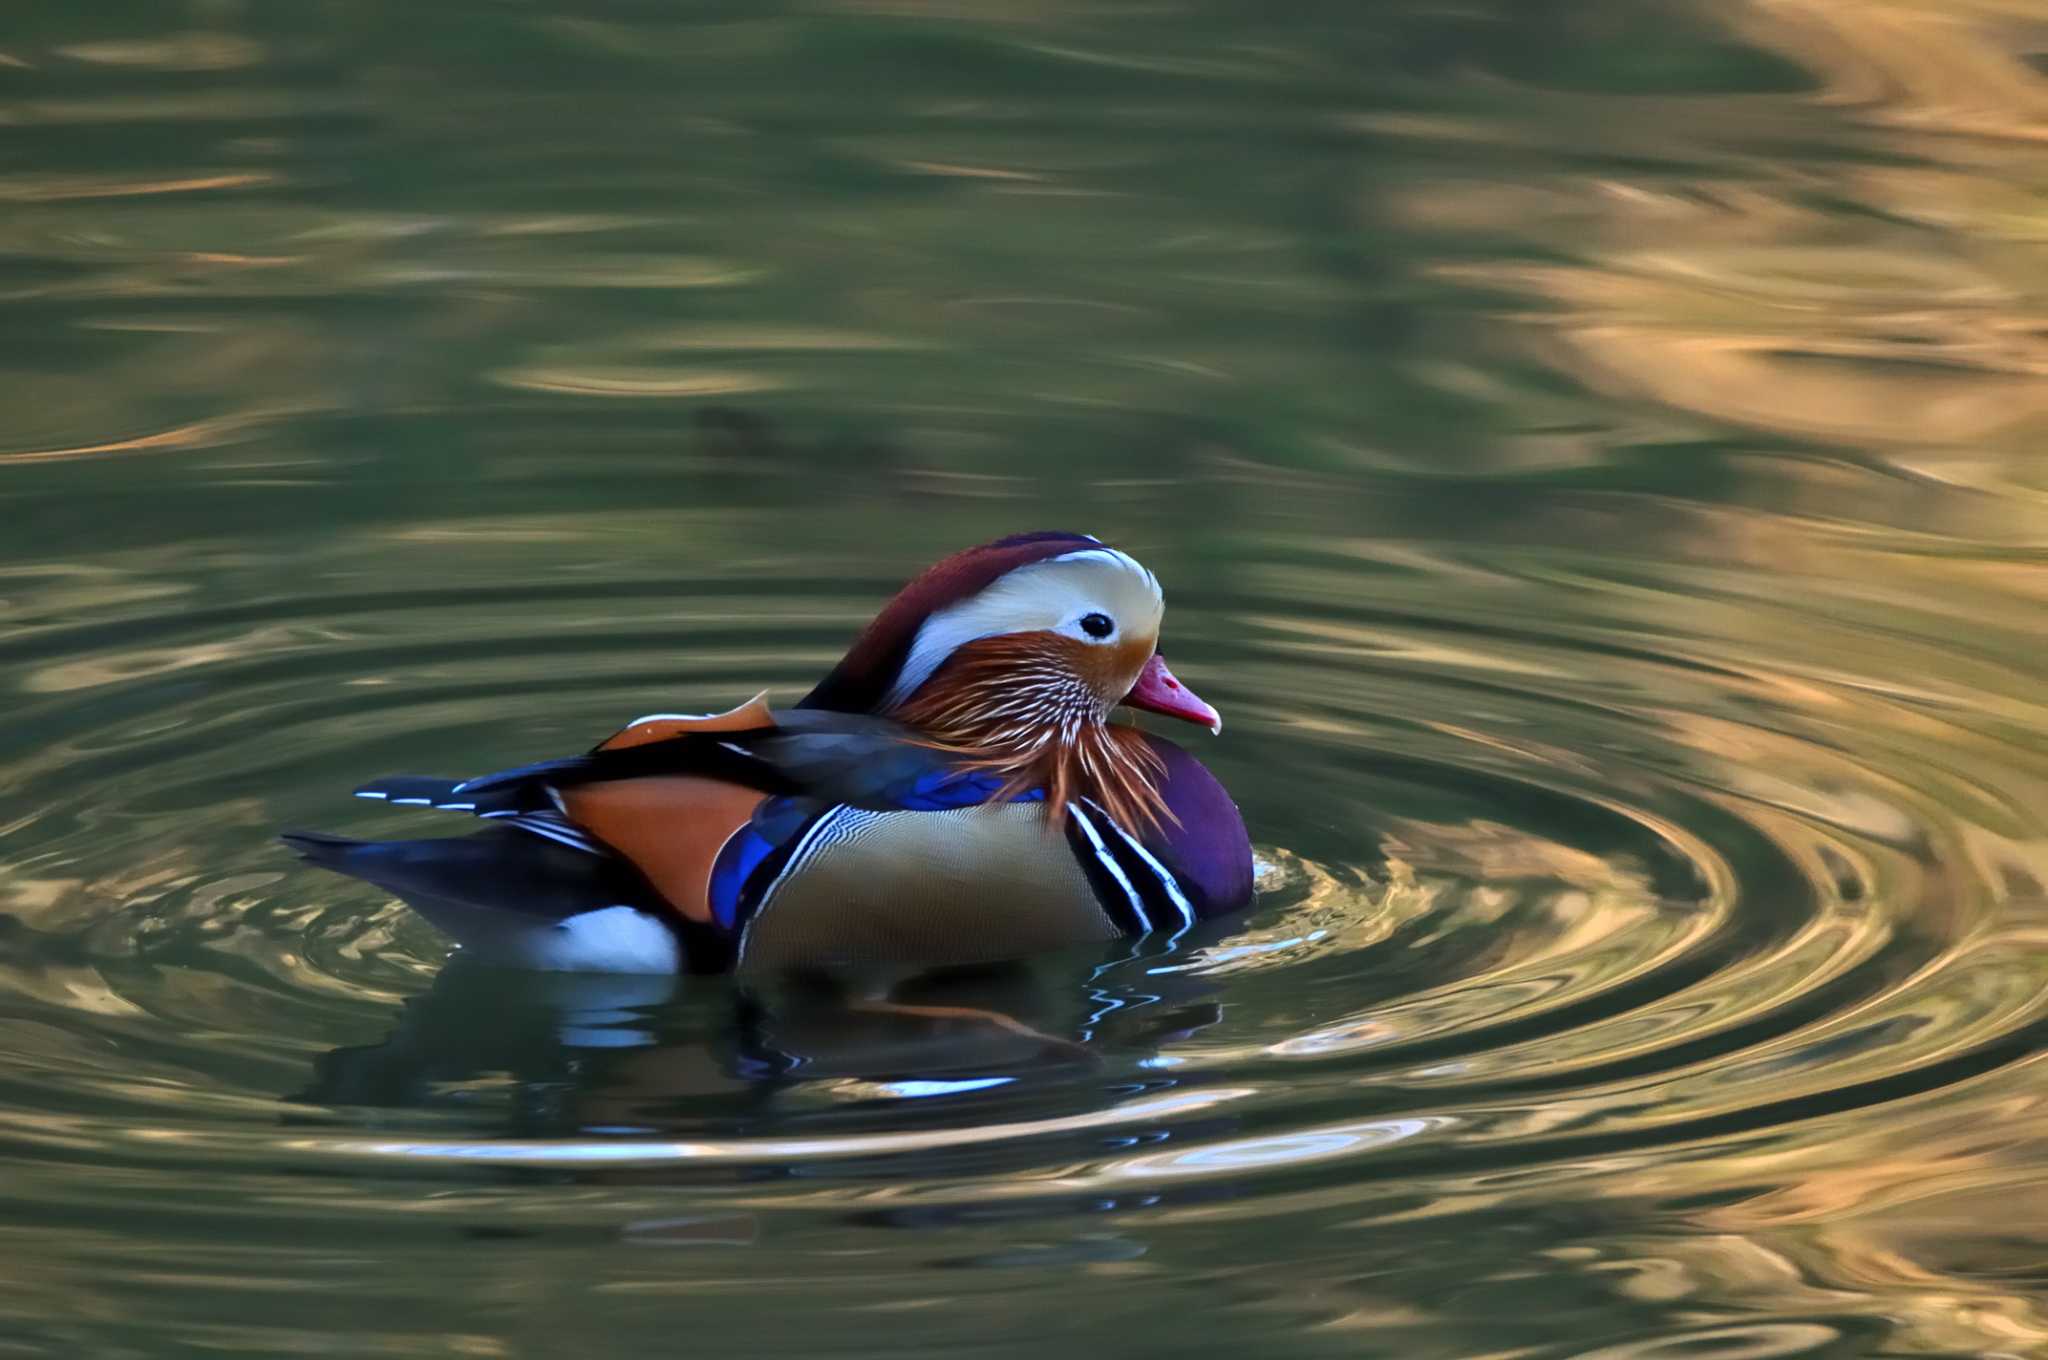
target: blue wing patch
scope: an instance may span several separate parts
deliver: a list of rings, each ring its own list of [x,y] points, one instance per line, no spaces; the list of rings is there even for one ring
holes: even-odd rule
[[[755,905],[788,852],[828,807],[814,799],[787,796],[765,799],[748,822],[731,835],[715,859],[709,879],[707,899],[714,921],[723,929],[733,931]]]
[[[737,921],[741,902],[749,879],[760,864],[778,848],[751,820],[728,838],[715,860],[708,884],[708,903],[714,920],[722,929],[733,930]]]
[[[942,769],[927,772],[897,794],[897,804],[904,811],[942,811],[990,803],[1001,793],[1006,781],[1001,775],[986,771],[959,771]],[[1007,801],[1016,802],[1042,801],[1045,795],[1044,789],[1032,788],[1015,795]]]
[[[708,884],[708,904],[714,920],[725,931],[735,930],[781,866],[779,862],[826,809],[818,800],[786,796],[766,799],[747,823],[729,838],[714,861]],[[899,811],[943,811],[991,803],[1001,792],[1006,780],[994,773],[936,770],[923,775],[893,799]],[[1031,788],[1010,797],[1009,802],[1033,802],[1045,799],[1043,788]],[[766,872],[761,871],[772,860],[779,861]]]

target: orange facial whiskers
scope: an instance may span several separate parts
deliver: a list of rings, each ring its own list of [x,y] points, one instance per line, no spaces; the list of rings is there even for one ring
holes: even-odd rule
[[[1056,633],[1039,632],[984,639],[965,644],[893,715],[934,746],[961,753],[972,767],[1001,774],[1006,782],[1000,799],[1037,786],[1046,790],[1049,826],[1058,826],[1073,801],[1091,799],[1120,824],[1137,830],[1176,820],[1157,789],[1164,764],[1137,729],[1107,721],[1107,715],[1151,652],[1150,641],[1096,647]]]

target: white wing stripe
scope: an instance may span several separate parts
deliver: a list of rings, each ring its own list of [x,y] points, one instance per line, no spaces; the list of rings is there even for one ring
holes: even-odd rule
[[[597,843],[573,828],[537,818],[521,817],[512,821],[511,825],[521,830],[543,837],[572,848],[593,854],[603,854]]]
[[[781,871],[762,894],[756,915],[767,908],[780,884],[800,871],[815,853],[821,836],[847,809],[845,805],[837,805],[819,818],[805,834]]]

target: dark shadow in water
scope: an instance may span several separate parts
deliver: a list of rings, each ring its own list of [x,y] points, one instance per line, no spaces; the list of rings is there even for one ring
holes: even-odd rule
[[[1015,1084],[1101,1083],[1221,1018],[1212,988],[1196,978],[1152,972],[1196,943],[1191,934],[1180,940],[1120,941],[1113,955],[1068,953],[1028,962],[938,971],[888,982],[814,976],[743,986],[728,979],[522,972],[452,960],[427,991],[409,1000],[390,1034],[376,1043],[336,1048],[317,1059],[309,1084],[290,1098],[309,1105],[431,1112],[484,1121],[495,1132],[522,1137],[691,1131],[750,1132],[777,1116],[782,1095],[810,1083],[864,1083],[890,1102]]]

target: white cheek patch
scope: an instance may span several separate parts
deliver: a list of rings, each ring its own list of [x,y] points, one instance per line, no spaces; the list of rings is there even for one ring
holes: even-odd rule
[[[983,638],[1034,631],[1058,631],[1091,643],[1156,633],[1163,613],[1163,596],[1155,576],[1127,554],[1110,547],[1080,549],[1011,571],[971,598],[931,614],[920,629],[884,704],[892,708],[908,699],[960,646]],[[1117,631],[1106,639],[1089,639],[1077,620],[1095,611],[1114,619]]]

